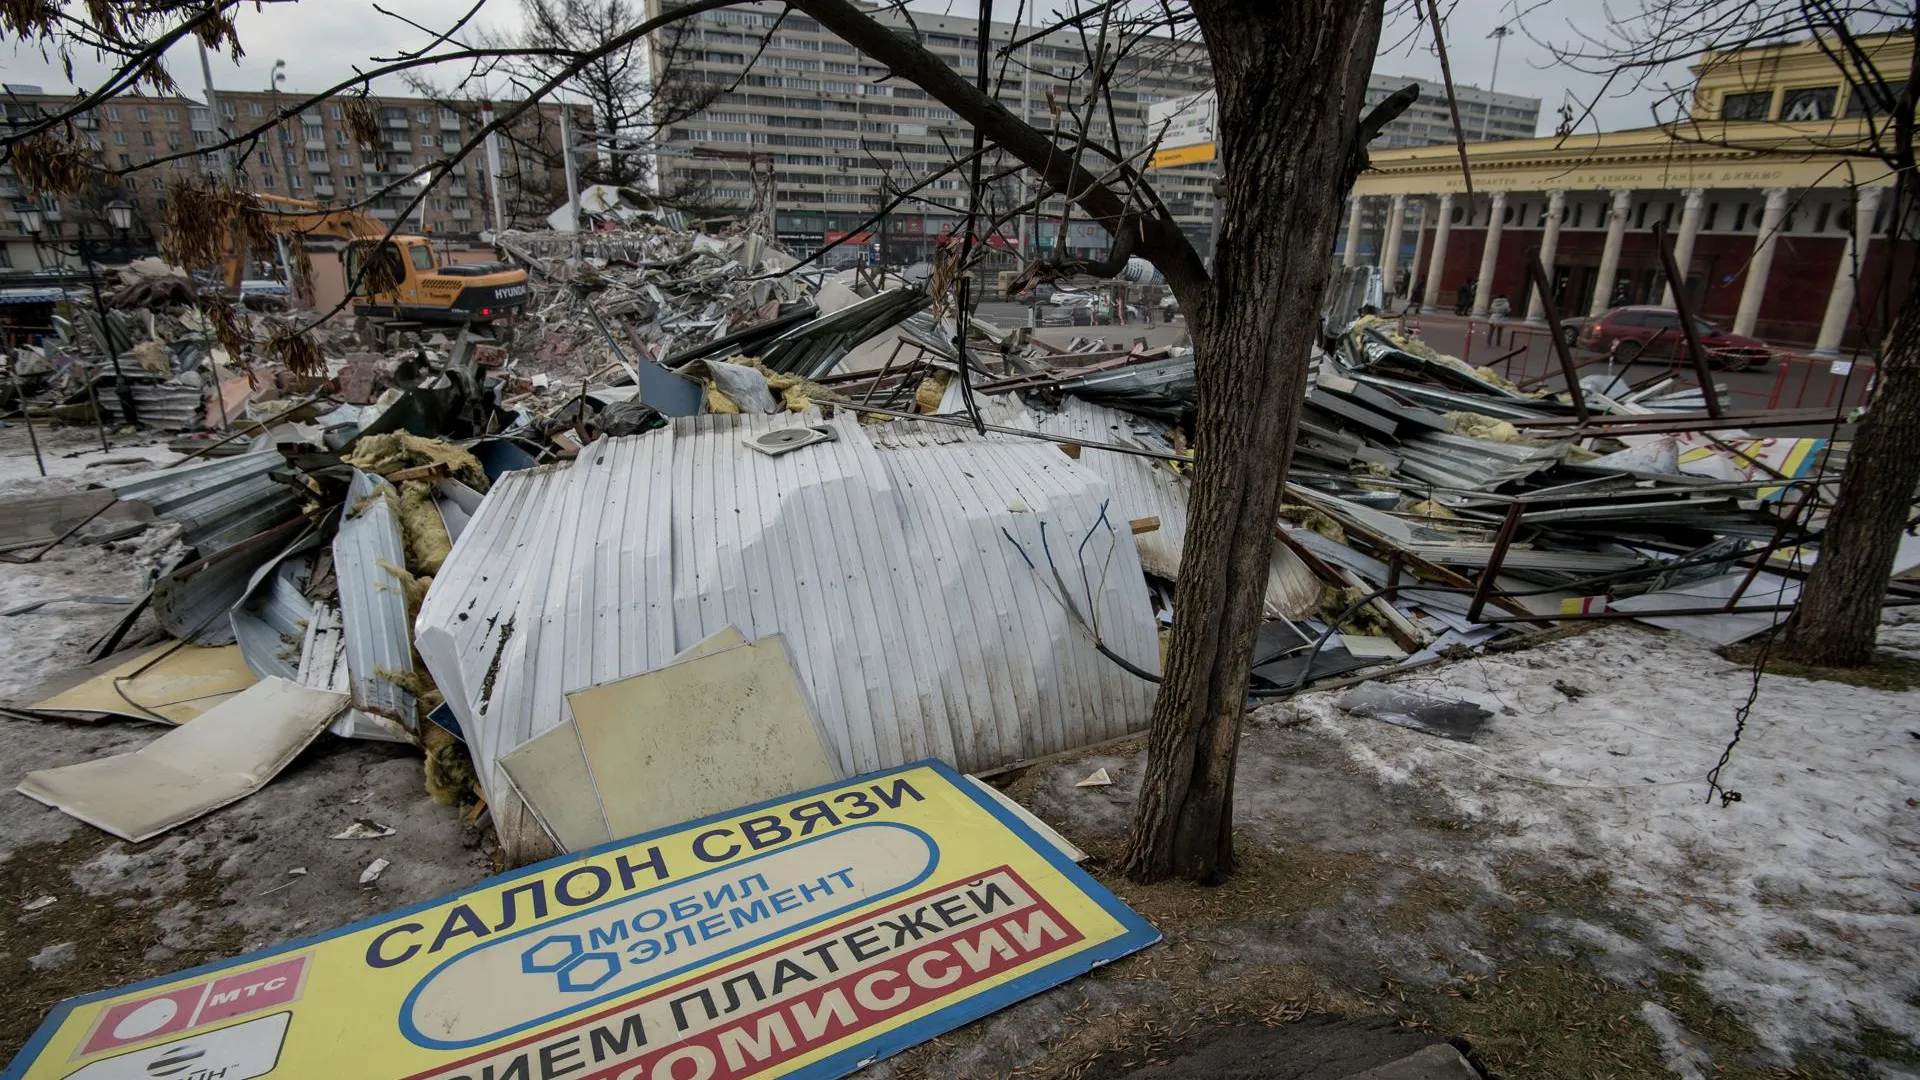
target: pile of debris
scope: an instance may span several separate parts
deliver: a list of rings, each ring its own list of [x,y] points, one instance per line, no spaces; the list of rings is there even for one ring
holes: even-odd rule
[[[191,308],[96,317],[62,344],[125,331],[115,348],[158,364],[148,394],[179,390],[181,409],[243,451],[112,482],[113,499],[141,507],[154,588],[97,649],[107,656],[147,608],[176,642],[30,711],[104,710],[181,723],[179,702],[141,696],[167,673],[273,687],[291,722],[249,767],[281,765],[324,726],[338,735],[419,743],[435,794],[489,812],[510,862],[607,841],[640,811],[580,778],[632,764],[569,735],[581,693],[657,673],[735,638],[791,681],[814,714],[831,779],[936,757],[974,771],[1057,753],[1143,729],[1152,704],[1187,538],[1196,399],[1193,349],[1076,338],[1063,348],[939,308],[924,288],[868,271],[811,271],[756,235],[716,237],[645,225],[627,232],[503,234],[498,247],[531,271],[529,316],[506,341],[431,335],[384,356],[327,336],[324,374],[233,372],[205,319]],[[1723,417],[1697,418],[1666,388],[1525,388],[1441,354],[1375,318],[1334,333],[1314,358],[1271,561],[1249,695],[1284,696],[1327,680],[1390,673],[1558,619],[1637,615],[1728,642],[1770,626],[1795,596],[1808,476],[1833,451],[1823,439],[1756,440]],[[236,660],[208,675],[208,651],[232,646]],[[33,792],[96,822],[72,795]]]

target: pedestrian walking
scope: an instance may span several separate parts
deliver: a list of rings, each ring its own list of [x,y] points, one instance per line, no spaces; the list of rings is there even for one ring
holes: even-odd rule
[[[1456,291],[1456,315],[1464,316],[1469,314],[1477,288],[1477,281],[1471,278],[1462,282]]]
[[[1507,297],[1502,295],[1495,298],[1490,305],[1486,339],[1487,345],[1504,346],[1506,329],[1511,313],[1511,307]]]

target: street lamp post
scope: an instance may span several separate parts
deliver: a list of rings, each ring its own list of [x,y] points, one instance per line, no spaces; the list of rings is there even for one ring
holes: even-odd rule
[[[1495,53],[1489,83],[1489,99],[1484,108],[1480,139],[1485,142],[1488,138],[1491,116],[1494,106],[1493,97],[1497,87],[1497,79],[1501,50],[1505,38],[1513,33],[1509,25],[1503,24],[1495,27],[1487,37],[1496,41]]]
[[[75,246],[71,251],[57,241],[42,238],[46,228],[44,213],[39,207],[31,204],[20,213],[22,227],[36,246],[44,246],[64,255],[71,254],[80,259],[87,270],[96,313],[101,325],[101,340],[115,375],[117,396],[127,423],[138,423],[131,387],[124,377],[108,323],[108,310],[101,292],[97,266],[93,258],[94,250],[84,221],[80,222]],[[124,201],[116,199],[105,207],[109,223],[113,231],[124,241],[131,228],[133,207]]]
[[[289,192],[293,191],[295,171],[297,164],[292,146],[292,135],[284,119],[276,123],[273,138],[280,142],[286,186]],[[276,59],[270,73],[269,91],[271,96],[271,107],[276,118],[280,111],[280,87],[286,80],[286,60]],[[276,252],[279,259],[282,277],[291,295],[295,285],[285,236],[277,232],[275,238]]]

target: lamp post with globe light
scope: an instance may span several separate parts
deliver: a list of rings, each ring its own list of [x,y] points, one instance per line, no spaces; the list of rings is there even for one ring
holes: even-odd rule
[[[101,324],[101,340],[115,375],[117,399],[128,424],[138,423],[131,387],[123,375],[117,350],[107,323],[108,315],[99,284],[98,267],[94,260],[94,247],[85,222],[80,220],[75,245],[71,248],[45,236],[47,224],[43,209],[31,204],[20,213],[21,227],[35,246],[78,258],[87,271],[96,314]],[[110,228],[123,242],[132,228],[133,207],[123,200],[116,199],[105,206]]]

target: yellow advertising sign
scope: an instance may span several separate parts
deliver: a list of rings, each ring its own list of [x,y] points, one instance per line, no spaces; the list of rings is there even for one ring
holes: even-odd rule
[[[1209,142],[1196,145],[1157,151],[1149,161],[1149,168],[1157,168],[1211,162],[1216,158],[1216,143]]]
[[[1151,944],[1159,935],[1019,818],[942,763],[926,761],[563,857],[481,883],[472,889],[303,942],[60,1004],[9,1068],[5,1080],[250,1080],[255,1077],[374,1080],[732,1080],[780,1076],[829,1080]]]

